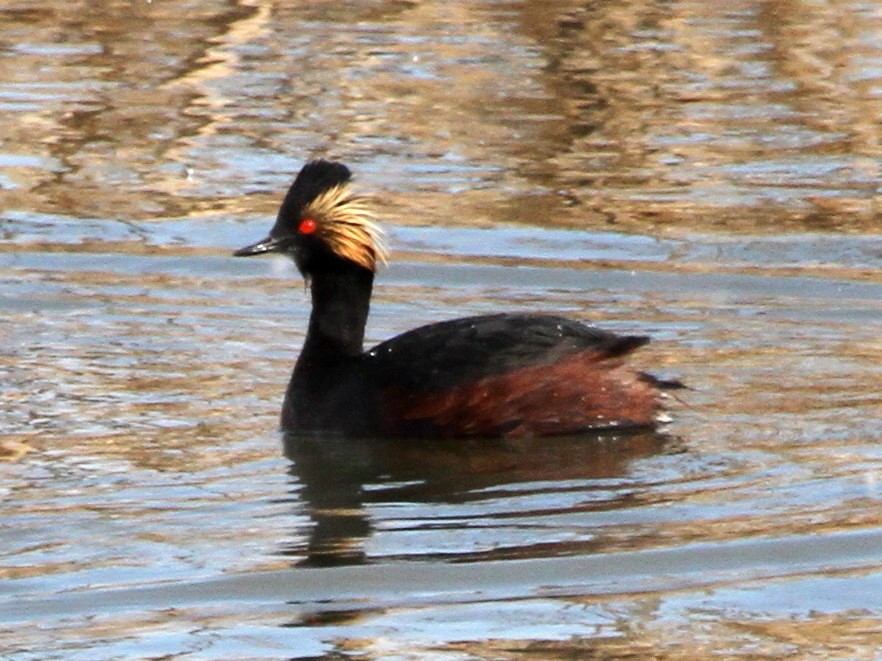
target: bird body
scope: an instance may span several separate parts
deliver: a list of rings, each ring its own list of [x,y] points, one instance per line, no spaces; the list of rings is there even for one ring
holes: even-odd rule
[[[269,238],[235,252],[239,257],[273,251],[288,253],[310,283],[313,304],[307,335],[286,393],[281,417],[283,430],[298,433],[334,433],[352,437],[379,436],[425,438],[527,436],[566,434],[613,427],[652,427],[660,411],[661,386],[671,385],[627,366],[626,355],[649,341],[645,336],[621,336],[555,315],[512,313],[467,317],[423,326],[404,333],[364,351],[363,342],[376,264],[386,259],[381,234],[363,198],[354,195],[348,185],[350,170],[341,164],[314,160],[303,168],[288,193]]]

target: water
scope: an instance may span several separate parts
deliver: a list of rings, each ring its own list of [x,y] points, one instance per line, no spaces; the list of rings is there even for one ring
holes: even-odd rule
[[[878,442],[882,402],[882,242],[879,213],[882,12],[873,4],[669,3],[474,2],[232,3],[8,3],[0,9],[0,403],[0,655],[5,659],[248,659],[882,658],[882,451]],[[375,194],[393,247],[392,264],[379,275],[368,333],[372,343],[422,323],[501,309],[550,310],[622,331],[654,336],[637,361],[689,383],[666,433],[479,443],[297,442],[275,432],[281,397],[305,330],[309,299],[293,266],[282,260],[235,260],[230,252],[266,234],[282,192],[302,162],[317,155],[349,162],[362,189]]]

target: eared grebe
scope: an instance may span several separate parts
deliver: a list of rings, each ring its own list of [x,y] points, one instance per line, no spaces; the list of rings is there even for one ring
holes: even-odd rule
[[[311,286],[312,310],[305,342],[288,386],[280,419],[284,432],[326,432],[349,436],[480,437],[557,435],[607,428],[650,427],[659,422],[661,389],[680,385],[633,370],[624,363],[626,355],[650,340],[642,336],[620,336],[558,316],[516,313],[468,317],[419,327],[364,351],[363,340],[377,262],[386,260],[382,237],[364,198],[356,196],[349,187],[350,171],[344,164],[318,160],[306,163],[290,187],[268,238],[234,252],[239,257],[279,251],[290,256]]]

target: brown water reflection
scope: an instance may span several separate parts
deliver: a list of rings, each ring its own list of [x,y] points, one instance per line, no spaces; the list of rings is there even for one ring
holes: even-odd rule
[[[7,8],[7,103],[21,121],[7,123],[6,136],[27,146],[27,158],[7,165],[9,206],[82,217],[147,219],[200,213],[265,211],[275,202],[269,198],[306,154],[328,152],[371,164],[369,178],[389,191],[400,220],[475,222],[498,218],[584,227],[777,229],[790,228],[874,230],[879,172],[878,34],[880,17],[858,4],[755,3],[747,0],[722,7],[705,3],[616,3],[587,8],[577,3],[351,3],[339,8],[313,4],[246,2],[222,9],[209,2],[189,2],[183,28],[179,6],[166,3],[53,4],[24,12]],[[438,188],[456,189],[455,199],[435,200]]]
[[[0,656],[13,659],[202,658],[783,658],[878,658],[880,489],[882,266],[879,208],[882,11],[867,2],[516,2],[301,2],[188,0],[48,2],[0,5]],[[425,322],[504,309],[551,310],[657,340],[641,354],[642,368],[675,372],[692,386],[667,438],[656,436],[428,447],[288,443],[284,458],[275,431],[279,400],[305,329],[307,297],[289,264],[235,262],[228,253],[265,227],[292,175],[306,157],[343,158],[377,199],[394,249],[392,266],[380,275],[368,333],[373,342]]]

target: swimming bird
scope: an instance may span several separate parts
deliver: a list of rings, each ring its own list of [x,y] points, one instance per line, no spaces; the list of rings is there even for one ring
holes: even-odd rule
[[[312,307],[306,337],[285,395],[280,420],[285,432],[366,437],[444,438],[538,436],[580,433],[600,429],[654,427],[662,417],[662,390],[680,386],[679,382],[662,380],[628,366],[627,355],[650,340],[642,335],[619,335],[554,314],[506,313],[472,316],[421,326],[364,350],[363,343],[375,273],[387,255],[380,227],[367,199],[353,191],[349,167],[337,162],[316,159],[304,165],[283,200],[274,225],[267,237],[234,253],[237,257],[279,252],[291,257],[311,288]]]

